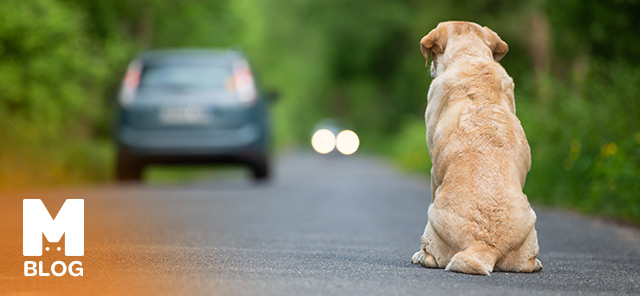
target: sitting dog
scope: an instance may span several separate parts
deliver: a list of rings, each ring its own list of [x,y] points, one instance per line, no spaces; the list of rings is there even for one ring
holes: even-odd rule
[[[488,275],[494,270],[513,272],[534,272],[542,269],[542,263],[536,258],[539,250],[535,226],[536,216],[522,190],[530,167],[530,149],[523,129],[515,113],[514,90],[513,80],[498,62],[508,52],[508,45],[492,30],[474,23],[453,21],[441,23],[420,41],[422,52],[428,63],[432,56],[431,73],[433,78],[428,94],[428,102],[425,115],[427,144],[433,165],[431,172],[432,202],[428,211],[428,221],[422,238],[422,249],[413,255],[412,263],[431,268],[444,268],[451,271],[471,274]]]

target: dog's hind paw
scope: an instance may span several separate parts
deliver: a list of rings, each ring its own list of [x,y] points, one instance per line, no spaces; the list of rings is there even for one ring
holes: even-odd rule
[[[438,268],[437,264],[434,257],[430,254],[426,254],[423,250],[420,250],[413,255],[411,261],[412,264],[419,264],[425,267],[432,268]]]
[[[415,253],[414,253],[411,259],[411,263],[414,264],[422,264],[423,261],[424,263],[424,252],[421,250]]]

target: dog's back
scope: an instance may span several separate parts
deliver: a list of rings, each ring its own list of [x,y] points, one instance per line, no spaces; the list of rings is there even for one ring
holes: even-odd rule
[[[438,28],[448,30],[436,33],[438,39],[446,38],[444,44],[431,43],[432,47],[440,45],[441,52],[434,54],[434,64],[441,63],[431,72],[437,74],[431,84],[426,115],[428,147],[433,164],[432,175],[433,202],[429,210],[429,220],[423,239],[425,256],[432,255],[437,266],[428,267],[445,267],[449,270],[478,274],[487,274],[496,267],[503,270],[516,271],[533,271],[537,266],[525,267],[520,253],[526,253],[526,261],[537,255],[537,240],[528,239],[535,231],[534,226],[536,217],[522,191],[530,163],[529,147],[523,130],[515,114],[512,80],[495,59],[495,51],[484,50],[491,48],[491,42],[477,42],[473,36],[487,37],[482,28],[474,24],[457,22],[449,26],[441,24]],[[523,245],[527,245],[527,250],[515,254]],[[475,52],[470,43],[479,47]],[[456,43],[465,45],[456,49]]]
[[[485,273],[484,265],[494,265],[499,256],[524,241],[536,220],[522,191],[530,160],[528,144],[508,99],[513,100],[512,85],[503,83],[506,78],[498,76],[505,71],[495,62],[469,59],[459,61],[443,74],[442,80],[436,78],[432,87],[450,90],[438,99],[447,100],[435,123],[435,132],[429,135],[432,144],[429,148],[434,166],[433,175],[437,189],[433,204],[428,215],[434,228],[444,239],[468,252],[454,256],[448,268],[452,270],[475,273]],[[481,257],[488,263],[477,266],[472,265],[474,261],[463,256]],[[448,79],[450,72],[458,79]]]

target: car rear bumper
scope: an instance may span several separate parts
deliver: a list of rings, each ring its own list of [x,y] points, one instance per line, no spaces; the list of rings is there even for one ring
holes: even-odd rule
[[[251,158],[265,153],[266,148],[265,133],[258,125],[249,124],[235,129],[184,129],[140,130],[124,127],[118,131],[118,142],[139,157],[158,162],[164,160],[171,162],[177,162],[194,160],[194,162],[211,160],[212,161],[228,159],[229,160],[247,158]]]

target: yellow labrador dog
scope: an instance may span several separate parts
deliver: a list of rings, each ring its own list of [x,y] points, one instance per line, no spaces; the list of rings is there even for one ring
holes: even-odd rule
[[[536,216],[522,190],[530,167],[530,149],[523,129],[515,113],[513,80],[498,62],[508,52],[508,45],[492,30],[474,23],[453,21],[441,23],[421,40],[421,50],[427,61],[432,57],[431,74],[433,78],[429,91],[426,113],[427,143],[433,166],[431,173],[432,203],[428,211],[428,221],[422,238],[422,249],[413,255],[412,263],[430,267],[471,274],[487,275],[494,270],[514,272],[534,272],[542,269],[542,263],[536,258],[539,249],[535,227]]]

